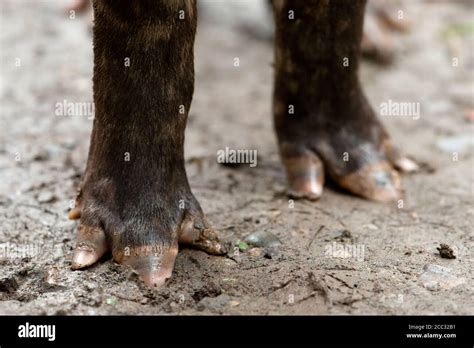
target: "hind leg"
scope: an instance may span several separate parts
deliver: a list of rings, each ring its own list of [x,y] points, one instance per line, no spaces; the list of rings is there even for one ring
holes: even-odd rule
[[[325,172],[339,185],[355,194],[372,200],[385,201],[395,200],[400,196],[401,190],[399,175],[394,167],[398,165],[409,169],[412,164],[400,158],[393,150],[387,133],[367,101],[358,78],[358,69],[365,1],[324,0],[273,0],[276,24],[274,110],[274,121],[281,157],[286,170],[292,195],[316,199],[322,195]]]

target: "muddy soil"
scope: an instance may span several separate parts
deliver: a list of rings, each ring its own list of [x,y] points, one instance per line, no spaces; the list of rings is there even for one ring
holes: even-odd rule
[[[25,1],[3,0],[0,6],[1,81],[0,214],[0,314],[413,314],[474,314],[473,251],[473,170],[473,44],[472,9],[463,2],[428,2],[410,1],[404,14],[414,24],[410,34],[396,34],[397,56],[392,66],[384,67],[364,62],[361,74],[368,96],[377,111],[387,101],[420,103],[420,115],[381,117],[399,148],[422,164],[421,172],[403,177],[405,195],[402,202],[383,204],[362,200],[328,185],[320,201],[290,200],[285,194],[285,178],[278,158],[271,120],[272,62],[272,42],[252,37],[248,33],[201,17],[196,44],[196,89],[186,135],[187,171],[193,191],[221,237],[236,246],[226,257],[216,257],[197,250],[183,249],[178,256],[173,278],[165,288],[154,290],[142,286],[134,272],[107,259],[84,271],[70,271],[70,260],[78,222],[68,221],[66,216],[85,164],[92,122],[90,115],[56,116],[56,104],[64,101],[76,103],[91,102],[92,50],[88,15],[71,19],[59,0]],[[225,167],[216,162],[217,151],[225,148],[258,150],[258,166]],[[259,248],[240,242],[254,232],[273,234],[282,242],[280,246]],[[452,249],[456,258],[442,258],[438,249],[443,242]],[[222,2],[214,1],[212,6],[225,6]],[[239,66],[233,64],[238,56]]]

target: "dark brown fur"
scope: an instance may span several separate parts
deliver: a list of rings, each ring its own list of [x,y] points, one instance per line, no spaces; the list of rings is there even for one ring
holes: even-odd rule
[[[340,177],[355,171],[368,163],[384,158],[384,152],[379,150],[386,135],[382,127],[376,118],[363,93],[358,77],[359,55],[365,4],[365,0],[333,0],[275,1],[276,38],[275,55],[275,64],[276,76],[274,98],[275,127],[280,145],[286,145],[284,151],[295,152],[308,150],[317,153],[325,163],[329,172],[335,176]],[[375,147],[366,151],[357,148],[366,141],[372,143]],[[344,151],[351,155],[352,160],[342,161]],[[288,105],[294,105],[294,115],[288,112]],[[294,11],[294,19],[288,19],[289,11]],[[348,58],[349,66],[344,66],[344,58]]]
[[[194,87],[193,43],[196,26],[196,8],[193,1],[190,7],[183,2],[174,1],[176,7],[170,6],[171,1],[142,0],[138,1],[101,0],[94,3],[95,16],[94,35],[94,96],[96,111],[82,198],[84,205],[81,222],[90,225],[102,225],[109,235],[119,239],[118,245],[144,245],[156,242],[166,244],[177,238],[174,234],[186,211],[178,208],[181,198],[191,214],[200,214],[200,208],[190,190],[185,171],[183,149],[185,127]],[[178,8],[187,11],[183,20],[178,18]],[[130,67],[125,66],[125,58],[130,58]],[[179,113],[182,104],[185,110],[184,114]],[[125,161],[126,154],[130,154],[130,161]]]

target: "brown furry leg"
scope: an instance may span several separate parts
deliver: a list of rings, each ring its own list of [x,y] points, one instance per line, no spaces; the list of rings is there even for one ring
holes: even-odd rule
[[[79,269],[95,263],[107,250],[111,250],[115,261],[133,266],[148,285],[160,286],[171,276],[178,249],[178,241],[204,248],[209,252],[220,253],[222,249],[190,189],[185,171],[183,149],[185,127],[194,87],[193,45],[196,26],[196,7],[194,1],[178,0],[143,0],[139,1],[119,0],[96,0],[94,4],[95,23],[94,28],[94,96],[96,110],[86,171],[83,177],[78,204],[71,217],[80,217],[77,246],[73,255],[72,269]]]
[[[291,195],[316,199],[321,195],[325,171],[342,187],[365,198],[382,201],[396,200],[401,190],[399,177],[392,164],[393,153],[388,136],[365,97],[358,78],[358,68],[365,4],[363,0],[346,1],[342,0],[273,0],[276,24],[274,111],[274,121],[282,159],[287,172]]]

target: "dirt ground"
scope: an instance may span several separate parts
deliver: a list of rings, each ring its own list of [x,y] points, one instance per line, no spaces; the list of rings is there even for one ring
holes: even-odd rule
[[[196,44],[196,89],[186,135],[187,170],[192,189],[208,217],[223,239],[237,246],[225,257],[216,257],[197,250],[183,249],[178,256],[173,278],[165,288],[154,290],[142,286],[134,272],[107,259],[84,271],[69,270],[77,223],[67,220],[67,213],[85,164],[92,122],[89,116],[56,116],[56,102],[91,102],[92,50],[88,15],[70,20],[62,2],[53,0],[31,1],[2,0],[0,7],[1,73],[0,222],[0,314],[401,314],[474,314],[473,251],[473,178],[474,168],[472,111],[473,107],[473,9],[464,3],[409,1],[405,14],[414,24],[409,34],[396,34],[397,58],[388,68],[364,62],[361,76],[376,112],[384,101],[420,103],[420,117],[381,116],[395,143],[423,166],[420,172],[402,178],[406,193],[402,203],[383,204],[365,201],[329,186],[320,201],[290,201],[285,194],[285,178],[278,158],[271,120],[272,42],[252,38],[248,33],[201,17]],[[258,150],[258,165],[232,168],[217,164],[216,152],[224,148]],[[279,246],[258,248],[239,241],[256,232],[274,235],[282,242]],[[437,249],[443,242],[454,250],[455,258],[442,258]],[[240,66],[234,67],[234,57],[240,58]],[[211,6],[225,6],[220,1]]]

